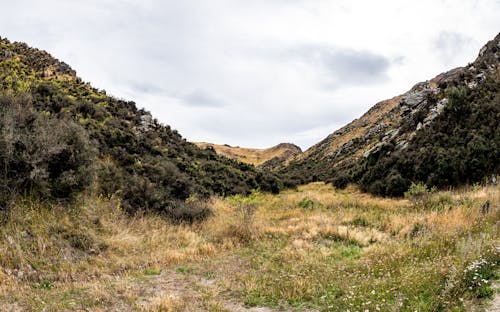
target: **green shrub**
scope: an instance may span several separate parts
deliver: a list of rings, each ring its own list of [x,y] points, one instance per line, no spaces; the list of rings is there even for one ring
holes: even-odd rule
[[[419,182],[417,183],[412,183],[408,189],[404,194],[405,198],[410,199],[415,205],[421,203],[431,192],[431,191],[427,186],[426,184]]]
[[[148,276],[152,276],[159,275],[161,274],[161,270],[157,269],[146,269],[143,271],[144,275]]]
[[[368,219],[362,216],[361,217],[357,217],[353,219],[350,223],[351,225],[363,227],[367,227],[371,226],[371,224],[368,220]]]
[[[305,209],[311,209],[318,205],[318,204],[315,200],[308,197],[304,197],[298,204],[300,208]]]
[[[42,281],[37,284],[37,288],[45,290],[51,290],[55,287],[54,286],[50,281]]]

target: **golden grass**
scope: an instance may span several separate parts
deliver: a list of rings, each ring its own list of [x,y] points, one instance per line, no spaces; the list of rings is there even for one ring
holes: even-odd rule
[[[499,244],[498,228],[492,226],[500,220],[500,188],[493,186],[431,195],[427,207],[413,206],[408,200],[380,198],[361,193],[353,187],[340,191],[322,183],[314,183],[276,195],[259,194],[252,212],[240,209],[234,201],[213,197],[208,203],[215,213],[207,221],[193,225],[173,224],[161,217],[152,215],[129,216],[122,211],[118,200],[92,197],[83,198],[80,204],[72,207],[21,200],[14,204],[0,228],[0,302],[33,310],[48,308],[54,310],[71,310],[77,305],[98,311],[108,306],[147,311],[189,311],[197,304],[206,310],[225,311],[223,289],[235,289],[248,304],[276,304],[283,301],[289,304],[310,304],[325,310],[338,295],[347,304],[361,308],[361,297],[372,302],[367,307],[375,308],[376,295],[370,295],[372,291],[392,290],[406,295],[414,289],[416,295],[455,282],[442,280],[454,270],[458,272],[471,261],[484,254],[490,246]],[[145,290],[156,277],[143,279],[145,272],[157,272],[188,264],[197,264],[199,274],[216,271],[220,277],[217,286],[198,286],[184,293],[161,291],[151,293]],[[481,206],[486,200],[490,200],[491,212],[485,215],[481,213]],[[395,296],[386,296],[386,307],[397,304]],[[434,306],[422,302],[420,310],[425,311]],[[376,277],[369,267],[388,275]],[[453,268],[441,265],[439,261],[451,261]],[[415,299],[406,303],[410,307],[419,307]],[[346,297],[350,290],[358,296]],[[426,280],[423,275],[433,276],[434,280]],[[187,295],[197,299],[190,303]]]
[[[201,142],[195,142],[196,145],[201,148],[213,147],[217,153],[225,156],[232,159],[237,160],[244,163],[252,164],[256,166],[261,165],[267,161],[272,159],[276,157],[279,158],[287,157],[291,158],[291,157],[296,155],[297,151],[293,149],[286,145],[280,145],[269,148],[263,149],[250,148],[234,147],[226,145],[221,145],[209,143]],[[285,157],[288,153],[289,153],[289,156]]]

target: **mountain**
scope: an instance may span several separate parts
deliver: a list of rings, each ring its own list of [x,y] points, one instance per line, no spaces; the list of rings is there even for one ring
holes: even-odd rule
[[[99,90],[82,81],[70,66],[54,58],[47,52],[32,48],[23,43],[11,42],[0,37],[0,208],[7,206],[10,199],[16,194],[31,194],[45,198],[62,200],[90,187],[107,196],[119,196],[125,209],[132,212],[145,209],[169,214],[176,209],[182,212],[187,199],[203,198],[212,194],[224,195],[249,192],[257,187],[264,191],[277,192],[283,187],[283,183],[278,176],[220,155],[211,149],[202,149],[184,139],[177,131],[153,118],[149,112],[137,108],[135,103],[108,96],[104,90]]]
[[[321,180],[331,182],[337,186],[342,187],[349,183],[358,183],[363,190],[382,195],[402,195],[412,182],[423,182],[430,186],[443,187],[478,182],[500,173],[500,132],[499,128],[500,112],[500,75],[499,70],[500,48],[500,34],[481,49],[478,57],[472,64],[445,72],[430,80],[416,84],[411,90],[394,98],[377,103],[366,114],[331,134],[280,169],[294,176],[298,183]]]
[[[260,149],[236,147],[228,145],[220,145],[202,142],[197,142],[196,145],[201,148],[212,148],[219,154],[238,161],[269,169],[285,164],[291,159],[301,154],[302,150],[296,145],[289,143],[282,143],[270,148],[264,149]]]

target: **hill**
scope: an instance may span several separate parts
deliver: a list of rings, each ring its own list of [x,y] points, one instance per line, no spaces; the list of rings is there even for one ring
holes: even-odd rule
[[[500,34],[482,48],[477,58],[472,64],[443,73],[430,80],[416,84],[409,92],[378,103],[360,118],[328,136],[280,169],[293,175],[299,183],[321,180],[331,182],[340,187],[344,187],[349,183],[358,183],[363,190],[382,195],[402,195],[408,188],[412,182],[423,182],[430,186],[442,187],[479,182],[500,173],[500,131],[499,127],[500,105],[500,75],[499,71],[500,47]]]
[[[302,150],[296,145],[288,143],[282,143],[270,148],[264,149],[245,148],[226,145],[220,145],[202,142],[197,142],[196,145],[201,148],[212,148],[219,154],[238,161],[270,169],[287,163],[291,159],[301,154]]]
[[[191,210],[203,215],[205,209],[198,207],[186,207],[185,201],[189,198],[204,198],[212,194],[226,195],[240,193],[249,193],[252,189],[259,188],[264,191],[278,192],[284,185],[277,176],[219,155],[211,149],[201,149],[185,140],[177,131],[153,118],[149,112],[137,108],[135,103],[108,96],[104,90],[99,90],[82,81],[70,66],[54,58],[46,52],[0,38],[0,168],[0,207],[5,208],[15,194],[29,194],[50,199],[68,199],[91,186],[99,193],[109,196],[115,195],[121,197],[123,207],[132,212],[145,209],[170,214],[182,215]]]

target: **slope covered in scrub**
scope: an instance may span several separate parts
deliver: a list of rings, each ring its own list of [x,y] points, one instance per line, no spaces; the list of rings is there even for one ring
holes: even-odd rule
[[[281,172],[287,172],[294,176],[298,183],[320,180],[330,182],[339,187],[344,187],[349,183],[358,183],[363,190],[382,195],[401,196],[408,188],[412,182],[421,182],[438,187],[455,186],[468,183],[485,182],[500,173],[500,67],[500,34],[482,48],[476,60],[465,67],[457,68],[441,74],[431,80],[419,83],[406,93],[376,104],[363,116],[330,135],[281,168]]]
[[[84,83],[68,65],[55,59],[45,52],[29,47],[23,43],[12,43],[5,39],[0,39],[0,146],[0,206],[5,207],[13,194],[33,193],[44,198],[65,199],[92,185],[105,195],[119,194],[127,210],[149,209],[170,214],[175,210],[182,210],[183,202],[188,198],[202,198],[214,194],[247,193],[259,187],[262,191],[278,192],[284,185],[277,176],[216,154],[213,150],[201,149],[185,140],[176,130],[160,123],[147,112],[137,108],[135,103],[108,96],[105,91],[95,89],[88,83]],[[202,215],[204,210],[191,207]]]

